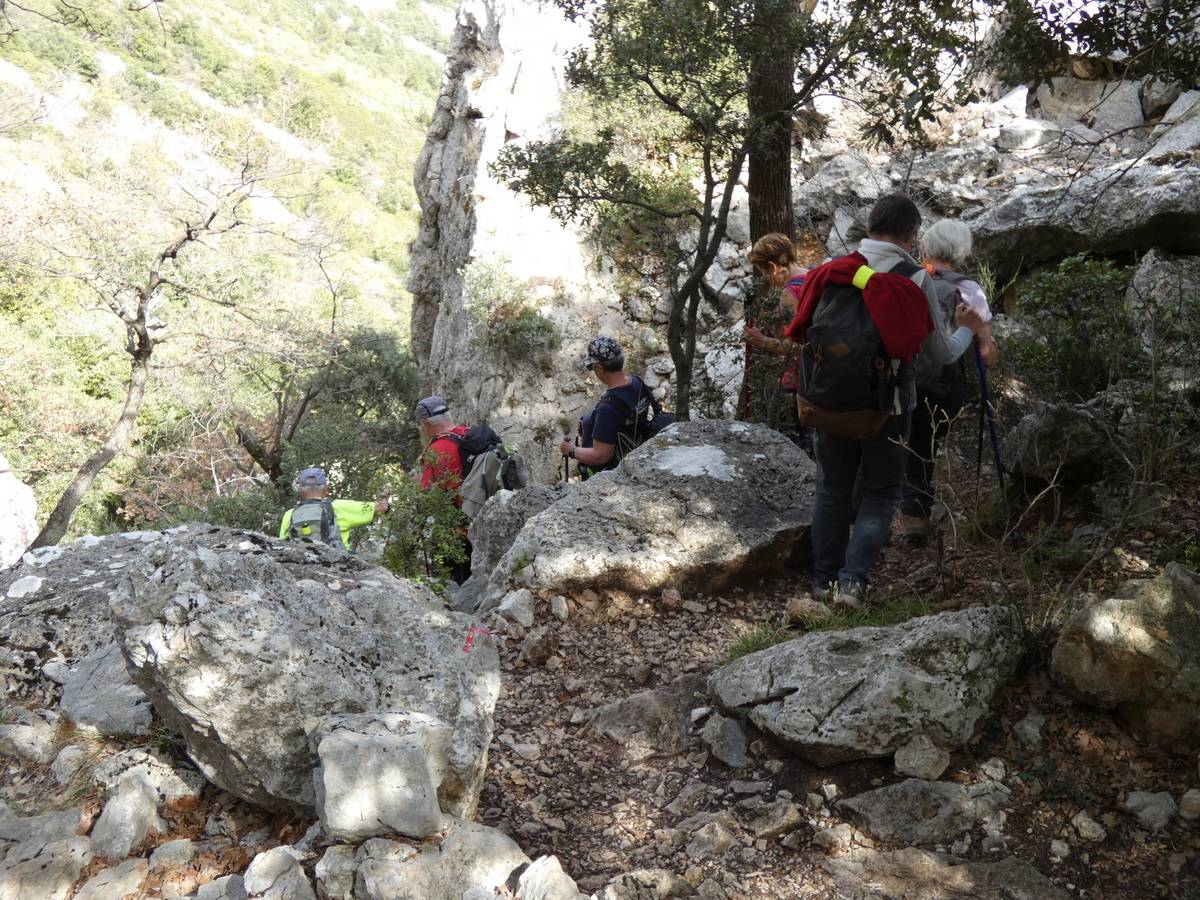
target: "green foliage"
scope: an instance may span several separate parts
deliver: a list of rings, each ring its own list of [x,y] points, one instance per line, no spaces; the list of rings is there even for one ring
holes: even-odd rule
[[[1109,260],[1075,256],[1063,260],[1056,268],[1038,275],[1020,290],[1019,313],[1023,323],[1031,327],[1033,335],[1006,341],[1004,367],[1048,395],[1085,399],[1119,379],[1144,372],[1145,358],[1125,295],[1130,273]]]
[[[424,492],[415,478],[401,473],[383,476],[382,482],[391,502],[391,509],[382,519],[381,534],[384,545],[382,563],[396,574],[428,585],[440,594],[448,584],[450,574],[456,565],[466,562],[466,519],[456,505],[454,493],[436,487]]]
[[[514,359],[527,359],[549,353],[560,345],[561,339],[553,323],[534,306],[529,296],[530,285],[511,275],[502,261],[489,262],[475,261],[465,269],[463,276],[466,309],[483,326],[481,339],[485,345],[492,347]]]
[[[895,596],[872,594],[860,608],[853,610],[837,605],[832,606],[832,616],[805,624],[804,632],[839,630],[860,627],[884,627],[894,625],[921,616],[928,615],[930,611],[926,600],[919,595],[911,594]]]
[[[1108,3],[1089,4],[1086,8],[1059,0],[987,0],[1002,27],[985,53],[985,60],[1003,83],[1018,83],[1068,73],[1071,58],[1081,56],[1114,63],[1116,76],[1131,79],[1150,74],[1188,84],[1200,77],[1200,37],[1195,30],[1196,7],[1191,3],[1162,3],[1150,4]]]
[[[164,527],[179,522],[196,521],[233,528],[262,532],[273,535],[277,534],[282,513],[294,503],[290,490],[281,486],[266,485],[253,489],[236,490],[211,496],[194,509],[178,508],[173,516],[156,524]]]
[[[1191,539],[1184,544],[1180,554],[1180,558],[1183,563],[1195,570],[1200,571],[1200,535]]]
[[[770,622],[763,622],[740,633],[737,639],[727,652],[727,657],[730,662],[743,656],[763,650],[796,637],[795,633]]]

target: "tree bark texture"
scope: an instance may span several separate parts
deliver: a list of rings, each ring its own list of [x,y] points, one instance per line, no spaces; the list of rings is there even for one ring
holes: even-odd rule
[[[752,62],[747,96],[751,122],[762,124],[759,133],[749,148],[748,168],[749,180],[748,188],[750,236],[752,242],[769,233],[782,233],[795,240],[795,220],[792,198],[791,167],[791,146],[793,121],[795,61],[794,50],[782,40],[776,41],[767,39],[762,53]],[[808,2],[769,2],[763,1],[758,6],[762,29],[768,37],[780,32],[772,28],[772,20],[779,15],[800,15],[804,9],[812,10]],[[755,349],[748,341],[745,345],[745,364],[738,404],[738,418],[750,418],[752,411],[751,394]],[[754,324],[753,310],[747,310],[746,321],[749,326]],[[765,301],[765,292],[760,291],[757,303]]]

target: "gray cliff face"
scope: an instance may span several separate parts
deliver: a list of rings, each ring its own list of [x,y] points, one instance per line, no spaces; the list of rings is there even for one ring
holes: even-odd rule
[[[424,389],[445,395],[460,422],[486,422],[525,453],[536,481],[552,481],[558,459],[555,444],[599,392],[599,385],[573,366],[591,336],[604,332],[631,346],[653,338],[647,326],[628,323],[610,271],[595,269],[595,254],[578,231],[564,227],[489,176],[488,167],[508,141],[548,137],[561,102],[563,61],[568,51],[582,42],[583,34],[555,11],[524,2],[467,0],[460,7],[441,92],[414,178],[422,206],[421,228],[413,249],[409,290],[413,293],[412,333]],[[484,345],[481,325],[466,309],[463,272],[471,264],[500,265],[515,279],[526,282],[529,302],[553,322],[563,342],[557,352],[517,359]]]

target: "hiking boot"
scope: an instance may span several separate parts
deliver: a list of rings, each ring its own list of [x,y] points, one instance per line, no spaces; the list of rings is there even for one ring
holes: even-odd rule
[[[910,543],[923,543],[928,539],[931,529],[931,522],[928,517],[916,516],[898,512],[894,520],[893,529],[901,538]]]
[[[853,611],[861,609],[865,602],[866,590],[866,585],[859,582],[849,581],[839,585],[835,594],[831,599],[834,606]]]

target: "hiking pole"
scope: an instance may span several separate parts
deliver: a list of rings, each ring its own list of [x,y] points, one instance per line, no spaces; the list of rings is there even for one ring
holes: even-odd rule
[[[994,461],[1000,486],[1003,491],[1004,484],[1004,476],[997,430],[989,393],[986,370],[987,368],[983,360],[980,347],[977,342],[974,349],[980,382],[981,403],[979,445],[977,460],[977,478],[982,459],[983,429],[985,420],[990,436]]]

